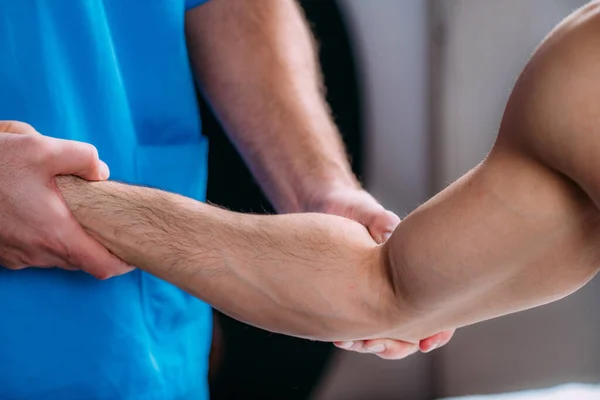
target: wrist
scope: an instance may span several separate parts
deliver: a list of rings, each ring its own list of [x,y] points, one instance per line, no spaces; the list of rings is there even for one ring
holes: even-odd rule
[[[267,180],[267,185],[263,180],[263,187],[272,203],[278,212],[283,214],[290,213],[324,212],[325,206],[329,201],[333,194],[344,191],[355,190],[361,190],[361,185],[352,173],[343,171],[334,172],[334,168],[322,168],[322,171],[310,170],[295,174],[296,176],[292,179],[288,173],[288,179],[280,180],[278,182]]]
[[[60,196],[65,204],[74,215],[82,206],[81,202],[82,190],[84,181],[80,178],[70,175],[68,176],[59,176],[55,177],[55,183],[58,195]]]
[[[303,197],[301,202],[302,212],[326,212],[329,207],[329,203],[335,198],[335,194],[343,192],[362,190],[361,184],[352,173],[341,175],[336,176],[324,177],[320,179],[312,179],[305,184]]]
[[[306,116],[295,124],[298,128],[294,131],[293,136],[298,138],[292,146],[281,150],[282,162],[278,163],[282,168],[273,182],[278,188],[288,187],[288,196],[281,196],[281,200],[286,201],[283,205],[287,212],[309,212],[318,210],[317,205],[323,201],[330,193],[342,190],[355,189],[360,189],[361,185],[352,170],[338,130],[328,114],[323,113],[322,117]]]
[[[77,220],[90,234],[95,233],[90,230],[92,226],[97,227],[115,219],[113,211],[114,204],[120,204],[121,208],[127,201],[127,197],[123,196],[117,183],[108,181],[104,182],[90,182],[74,176],[59,176],[55,178],[57,190],[66,205]]]

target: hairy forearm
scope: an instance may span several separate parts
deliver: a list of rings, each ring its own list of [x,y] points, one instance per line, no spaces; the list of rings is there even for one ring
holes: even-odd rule
[[[68,177],[59,177],[58,183],[67,204],[87,231],[114,253],[129,263],[172,283],[233,317],[272,331],[310,338],[329,341],[374,336],[388,331],[390,304],[396,306],[380,256],[380,249],[361,225],[335,216],[308,214],[272,216],[247,215],[230,212],[179,196],[161,191],[109,182],[91,183]]]
[[[226,130],[279,212],[296,212],[310,210],[313,193],[323,191],[328,186],[358,186],[357,182],[350,169],[342,142],[322,93],[322,83],[313,40],[299,8],[294,0],[215,0],[188,13],[186,21],[186,30],[191,58],[203,90]]]

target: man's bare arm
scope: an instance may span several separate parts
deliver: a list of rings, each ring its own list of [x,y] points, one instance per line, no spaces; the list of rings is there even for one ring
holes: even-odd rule
[[[569,16],[550,34],[537,50],[519,78],[508,103],[494,148],[483,163],[406,219],[389,244],[388,254],[395,266],[395,286],[422,315],[415,326],[418,331],[432,327],[458,326],[491,317],[512,309],[516,311],[551,301],[571,293],[597,273],[600,263],[600,161],[600,114],[598,106],[600,94],[600,2],[594,1]]]
[[[189,52],[200,87],[228,134],[277,210],[282,213],[301,212],[316,212],[342,216],[362,223],[379,244],[389,237],[400,220],[396,215],[386,210],[368,193],[362,188],[351,170],[340,135],[325,99],[323,81],[317,57],[317,47],[297,0],[213,0],[206,4],[188,11],[186,15],[186,34]],[[428,350],[432,343],[441,344],[448,341],[452,332],[445,332],[421,341],[421,349]],[[413,346],[397,344],[403,349],[396,357],[417,349]]]
[[[321,214],[296,214],[269,216],[238,214],[166,192],[111,182],[99,185],[70,177],[61,177],[58,181],[64,198],[76,217],[90,234],[127,262],[174,284],[236,318],[270,330],[304,337],[328,340],[372,335],[383,330],[383,320],[393,296],[379,261],[380,250],[362,225],[340,217]]]
[[[295,214],[279,216],[257,216],[236,214],[171,194],[113,183],[91,183],[80,181],[60,181],[60,187],[75,216],[92,235],[123,259],[178,286],[232,316],[272,331],[327,341],[386,337],[413,341],[444,329],[461,326],[556,300],[578,288],[596,272],[597,211],[587,198],[542,168],[524,164],[511,157],[504,159],[493,156],[477,170],[419,209],[401,224],[385,247],[376,246],[362,226],[339,217],[313,214]]]
[[[510,156],[492,156],[479,168],[409,216],[397,229],[386,246],[376,246],[362,225],[339,217],[314,214],[293,214],[278,216],[258,216],[233,213],[168,193],[109,182],[93,183],[63,178],[59,184],[67,203],[87,231],[121,258],[180,287],[234,317],[269,330],[308,338],[331,341],[386,337],[414,341],[444,329],[457,327],[546,303],[567,295],[587,281],[596,272],[598,211],[587,198],[544,169]]]
[[[351,171],[343,144],[323,94],[322,79],[314,41],[300,8],[295,0],[214,0],[202,6],[191,10],[186,14],[186,32],[190,56],[201,87],[227,132],[276,208],[280,212],[308,212],[320,208],[326,194],[338,188],[359,188],[359,184]]]
[[[386,337],[414,341],[444,329],[457,327],[547,303],[567,295],[589,281],[598,270],[600,229],[598,163],[589,154],[600,147],[600,114],[593,105],[600,94],[600,59],[593,50],[599,24],[586,23],[600,20],[593,7],[565,22],[538,51],[517,84],[507,108],[497,143],[484,162],[410,215],[397,229],[386,246],[375,246],[362,226],[341,218],[322,215],[255,216],[235,214],[167,193],[111,183],[60,182],[64,198],[84,227],[121,258],[175,284],[237,318],[273,331],[327,341]]]

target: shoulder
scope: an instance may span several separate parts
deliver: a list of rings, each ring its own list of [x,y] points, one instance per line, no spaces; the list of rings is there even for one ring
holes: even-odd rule
[[[505,111],[498,139],[495,148],[509,150],[540,162],[544,166],[569,178],[584,188],[590,183],[585,161],[591,157],[600,158],[600,1],[594,1],[576,11],[564,20],[550,33],[536,50],[516,82]],[[600,163],[596,169],[600,172]]]

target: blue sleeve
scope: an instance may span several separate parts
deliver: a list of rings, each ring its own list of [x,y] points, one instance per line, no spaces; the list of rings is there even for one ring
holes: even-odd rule
[[[199,6],[209,1],[210,0],[185,0],[186,10],[186,11],[198,6]]]

